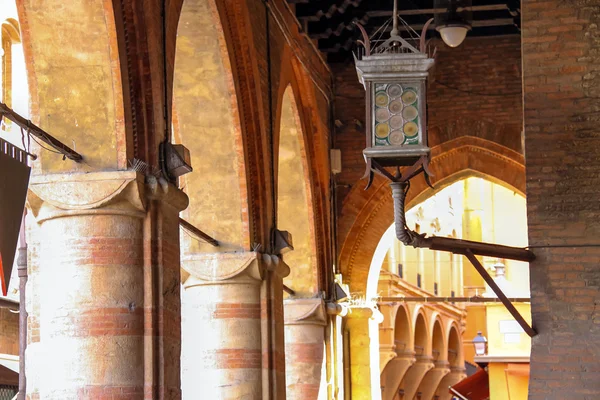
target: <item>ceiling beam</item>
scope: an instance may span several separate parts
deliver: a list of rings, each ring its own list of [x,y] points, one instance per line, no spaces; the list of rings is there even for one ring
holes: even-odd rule
[[[480,20],[476,20],[471,22],[471,26],[474,28],[486,27],[503,26],[507,26],[516,25],[514,18],[496,18],[498,19]],[[398,27],[398,31],[408,31],[413,30],[419,33],[423,28],[425,24],[412,24],[407,26],[403,25]],[[431,23],[428,28],[428,30],[434,30],[437,26],[433,23]],[[384,30],[387,32],[391,31],[392,27],[389,27]]]
[[[398,15],[424,15],[422,14],[431,15],[445,13],[447,10],[444,8],[437,8],[433,9],[407,9],[398,11]],[[479,11],[495,11],[510,10],[506,4],[495,4],[491,5],[473,6],[469,9],[474,12]],[[376,11],[368,11],[367,14],[368,16],[373,18],[382,17],[391,17],[394,11],[386,10],[378,10]]]

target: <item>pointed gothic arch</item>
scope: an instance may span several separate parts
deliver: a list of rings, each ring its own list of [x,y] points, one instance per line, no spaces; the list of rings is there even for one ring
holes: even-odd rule
[[[319,289],[317,265],[312,190],[303,125],[300,118],[296,97],[291,85],[288,85],[282,97],[278,138],[277,175],[277,224],[279,229],[288,231],[292,234],[294,245],[294,250],[283,255],[283,259],[291,268],[291,274],[283,281],[289,286],[301,297],[312,297]]]
[[[371,188],[365,191],[361,185],[355,186],[344,202],[342,214],[353,215],[355,219],[347,218],[352,222],[340,227],[340,237],[344,238],[339,257],[340,266],[353,292],[366,294],[370,298],[376,296],[377,284],[380,267],[385,256],[385,249],[381,248],[380,239],[393,223],[393,207],[389,181],[377,175]],[[525,193],[525,174],[522,155],[514,151],[489,141],[473,137],[462,137],[437,146],[432,149],[431,167],[435,178],[434,182],[435,190],[440,190],[446,186],[466,176],[483,176],[490,180],[510,187],[518,193]],[[431,192],[422,176],[412,180],[406,204],[408,208],[430,196]]]

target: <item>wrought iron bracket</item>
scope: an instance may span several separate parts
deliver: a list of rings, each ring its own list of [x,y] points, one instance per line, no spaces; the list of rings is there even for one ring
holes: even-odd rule
[[[370,158],[366,158],[366,171],[362,178],[362,179],[367,178],[367,183],[365,190],[369,189],[373,182],[374,174],[376,173],[388,179],[393,182],[408,182],[408,181],[423,172],[425,180],[429,187],[434,188],[429,178],[433,175],[429,167],[429,156],[421,156],[412,166],[408,166],[401,174],[399,167],[396,167],[396,173],[394,174],[390,173],[387,169],[374,159]]]
[[[531,327],[485,269],[475,255],[501,258],[529,262],[535,260],[535,254],[528,249],[450,238],[432,236],[428,237],[408,229],[406,223],[405,208],[405,200],[409,187],[409,179],[424,171],[427,180],[428,172],[427,157],[421,157],[414,165],[405,170],[404,178],[399,172],[394,176],[372,160],[371,166],[392,181],[391,185],[394,204],[394,216],[396,227],[396,236],[403,244],[412,246],[416,248],[427,248],[432,250],[443,251],[466,256],[480,275],[527,334],[532,337],[538,334],[532,326]]]
[[[498,297],[503,304],[523,329],[531,338],[537,335],[536,330],[531,326],[528,323],[496,283],[470,249],[467,249],[464,254],[482,277]]]

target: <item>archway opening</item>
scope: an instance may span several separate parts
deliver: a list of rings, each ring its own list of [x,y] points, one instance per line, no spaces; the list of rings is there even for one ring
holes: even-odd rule
[[[433,327],[432,342],[432,356],[435,361],[442,360],[446,358],[445,350],[444,345],[444,338],[441,324],[439,320],[436,320]]]
[[[401,306],[398,309],[396,316],[394,328],[394,340],[395,350],[397,354],[407,353],[410,351],[411,333],[410,324],[408,314],[405,308]]]
[[[452,327],[450,330],[448,341],[448,361],[451,367],[463,367],[462,354],[462,346],[461,342],[460,337],[456,328]]]
[[[191,201],[183,215],[187,220],[217,240],[221,246],[217,248],[186,235],[182,236],[182,251],[183,255],[216,252],[242,251],[250,249],[243,143],[236,96],[229,55],[216,3],[212,0],[192,0],[184,2],[178,26],[174,73],[173,104],[173,121],[175,141],[183,144],[190,150],[194,171],[184,176],[181,185]]]
[[[281,106],[277,179],[277,225],[280,230],[289,231],[292,235],[294,250],[285,253],[282,258],[290,267],[291,271],[289,276],[284,279],[284,283],[295,292],[295,297],[313,297],[318,290],[314,233],[314,228],[312,220],[312,204],[311,189],[302,126],[292,86],[288,85],[284,93]]]
[[[428,332],[426,322],[424,316],[420,313],[419,313],[416,320],[414,334],[414,349],[416,356],[426,356],[428,349]]]
[[[471,342],[479,330],[491,341],[490,352],[528,357],[530,342],[501,303],[485,303],[455,302],[451,298],[481,296],[496,297],[484,280],[463,256],[404,246],[395,238],[395,228],[393,223],[381,238],[372,261],[368,287],[371,298],[384,297],[389,301],[394,298],[411,297],[414,304],[428,303],[423,308],[444,314],[442,326],[466,326],[462,337],[456,328],[444,331],[436,325],[431,328],[431,355],[435,361],[448,361],[456,371],[464,367],[464,362],[475,364],[475,355]],[[419,196],[406,213],[408,226],[419,233],[519,247],[527,246],[526,200],[518,190],[487,177],[476,175],[458,175],[456,180],[446,182],[429,197]],[[481,257],[480,261],[508,297],[529,297],[529,268],[527,263],[492,257]],[[516,304],[526,318],[530,315],[529,303]],[[415,341],[415,353],[419,355],[419,346]],[[440,332],[447,332],[448,343],[445,336]]]

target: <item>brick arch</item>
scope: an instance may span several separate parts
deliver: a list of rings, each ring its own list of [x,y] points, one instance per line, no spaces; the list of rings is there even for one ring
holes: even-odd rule
[[[353,293],[375,296],[376,284],[367,285],[368,281],[380,272],[371,270],[371,265],[381,265],[374,258],[380,239],[393,222],[393,206],[388,181],[377,175],[371,188],[367,192],[363,190],[363,181],[354,187],[344,201],[342,212],[343,219],[350,222],[340,227],[340,235],[343,239],[339,257],[339,262],[343,274]],[[431,169],[435,176],[432,181],[437,191],[468,175],[478,175],[513,188],[521,193],[525,193],[525,175],[523,155],[490,141],[474,137],[461,137],[432,148]],[[432,194],[422,176],[411,181],[411,187],[407,199],[407,209]]]
[[[219,249],[183,235],[183,253],[201,253],[217,251],[239,251],[249,249],[251,244],[248,209],[248,193],[246,163],[242,125],[240,119],[238,99],[232,71],[232,64],[216,0],[190,0],[184,2],[179,21],[175,58],[173,91],[174,103],[173,123],[176,141],[184,144],[190,150],[194,172],[183,177],[182,186],[190,199],[190,205],[184,213],[184,217],[220,242]]]
[[[126,132],[124,120],[124,105],[121,69],[113,4],[110,0],[87,1],[78,0],[65,10],[52,2],[32,3],[17,1],[18,18],[20,24],[30,98],[29,114],[32,121],[50,132],[61,141],[70,144],[74,142],[77,151],[84,155],[86,164],[63,162],[61,156],[45,151],[39,151],[40,158],[32,167],[39,172],[87,171],[101,169],[127,169],[127,159],[131,156],[130,135]],[[56,33],[49,36],[49,26]]]
[[[306,170],[304,183],[310,196],[308,203],[310,212],[311,238],[314,248],[316,273],[319,291],[328,290],[331,279],[328,268],[332,263],[332,249],[330,231],[330,206],[328,202],[329,197],[329,152],[327,138],[330,128],[319,117],[319,111],[323,109],[329,112],[329,100],[319,92],[296,56],[286,45],[281,50],[281,62],[277,84],[277,102],[274,119],[274,148],[279,148],[281,112],[281,106],[285,91],[291,91],[297,110],[299,123],[302,133],[302,162]],[[277,169],[277,157],[275,164]]]
[[[275,132],[276,154],[275,152],[277,203],[277,228],[291,232],[293,238],[294,250],[283,255],[284,261],[292,267],[290,275],[284,279],[284,283],[293,289],[299,297],[312,297],[319,289],[316,264],[316,247],[314,231],[312,182],[308,162],[309,155],[306,146],[306,133],[300,115],[298,105],[298,94],[290,83],[280,99],[277,115],[279,116]]]

